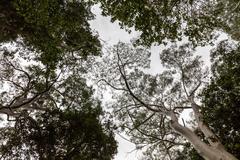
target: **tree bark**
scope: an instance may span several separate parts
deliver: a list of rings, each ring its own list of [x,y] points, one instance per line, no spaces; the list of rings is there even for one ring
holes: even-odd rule
[[[178,119],[174,113],[172,112],[170,113],[171,121],[171,126],[175,131],[179,133],[184,137],[191,143],[201,157],[202,156],[204,159],[209,160],[238,160],[238,159],[228,152],[227,152],[223,146],[223,145],[220,147],[216,147],[209,145],[205,143],[192,131],[188,128],[178,123]]]

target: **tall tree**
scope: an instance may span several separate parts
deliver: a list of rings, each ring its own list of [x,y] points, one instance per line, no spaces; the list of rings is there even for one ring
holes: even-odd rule
[[[90,12],[91,2],[75,0],[71,1],[57,0],[45,0],[41,1],[29,0],[0,0],[0,29],[1,33],[0,38],[0,83],[1,87],[0,94],[0,113],[5,116],[10,123],[1,127],[1,144],[0,151],[1,159],[37,159],[41,160],[52,159],[77,160],[81,159],[88,160],[96,159],[111,160],[116,152],[117,146],[113,133],[114,127],[111,120],[103,117],[104,113],[101,108],[101,103],[97,99],[93,97],[93,89],[86,84],[85,76],[87,65],[87,61],[95,56],[100,54],[100,43],[97,35],[93,33],[89,26],[88,21],[93,18],[93,14]]]
[[[217,30],[224,31],[230,34],[234,39],[239,40],[240,38],[239,26],[240,16],[240,4],[239,0],[215,0],[217,1],[209,0],[166,0],[162,1],[156,0],[126,0],[122,1],[116,0],[95,0],[101,3],[101,7],[103,10],[103,15],[110,15],[113,21],[119,20],[122,27],[133,27],[141,33],[138,43],[150,46],[153,42],[161,43],[170,40],[180,40],[184,37],[186,37],[195,44],[198,43],[203,44],[211,42],[210,40],[215,36],[214,32]]]
[[[205,122],[201,111],[203,106],[198,104],[199,98],[197,94],[201,88],[207,76],[207,71],[203,69],[203,63],[198,56],[193,56],[193,46],[187,44],[179,47],[173,46],[169,49],[163,51],[160,56],[163,65],[166,69],[160,74],[154,75],[147,74],[142,70],[149,67],[149,52],[142,48],[133,48],[123,43],[119,43],[109,52],[113,55],[107,55],[104,60],[107,64],[100,64],[97,69],[103,68],[97,71],[102,74],[97,75],[103,78],[100,81],[104,87],[109,86],[113,88],[113,95],[114,102],[111,103],[120,125],[137,145],[137,148],[143,148],[146,152],[146,159],[171,159],[176,156],[179,146],[185,145],[185,141],[189,142],[203,158],[211,160],[236,160],[237,158],[227,151],[221,142]],[[181,123],[180,114],[185,110],[193,109],[194,115],[194,120],[196,125],[207,141],[202,141],[201,137],[196,133],[192,129],[186,122]]]
[[[240,105],[239,101],[240,97],[239,91],[240,81],[239,79],[240,75],[240,67],[239,63],[240,57],[240,48],[239,44],[234,44],[227,41],[224,41],[219,44],[217,48],[213,50],[211,54],[212,66],[212,75],[211,83],[204,89],[203,96],[203,103],[205,107],[203,109],[203,117],[205,122],[209,124],[209,125],[219,138],[227,149],[232,153],[238,158],[240,158],[240,144],[239,146],[240,138],[239,131],[240,127],[238,122],[240,113]],[[200,159],[194,151],[188,147],[185,147],[185,152],[181,153],[180,157],[184,156],[185,160],[188,157],[194,157],[193,160]]]
[[[40,95],[49,91],[54,84],[60,74],[56,74],[59,70],[63,71],[65,67],[77,68],[73,65],[79,65],[79,70],[82,69],[82,65],[83,59],[86,59],[88,55],[96,55],[100,54],[100,43],[98,40],[96,35],[94,36],[89,26],[88,20],[92,19],[93,15],[90,10],[92,3],[85,1],[63,1],[55,0],[51,1],[45,0],[41,1],[21,0],[4,0],[0,2],[1,37],[0,39],[1,45],[1,64],[3,68],[2,81],[6,80],[14,85],[15,94],[23,93],[19,95],[9,104],[17,107],[16,103],[20,97],[29,98],[28,94],[32,94],[34,99]],[[12,42],[12,47],[17,49],[8,50],[5,46],[7,42]],[[29,61],[31,63],[36,63],[35,65],[25,66],[23,64]],[[3,105],[11,100],[9,99],[1,104]],[[23,78],[24,83],[22,82],[20,78]],[[67,56],[70,60],[65,60]],[[16,84],[14,80],[18,80]],[[87,46],[88,43],[92,45]]]
[[[102,117],[104,113],[101,109],[101,104],[97,99],[93,97],[93,91],[90,87],[86,85],[86,81],[84,77],[84,69],[88,63],[80,56],[79,57],[73,54],[66,54],[62,58],[61,62],[56,66],[56,70],[49,70],[48,65],[45,65],[39,61],[35,54],[25,48],[18,48],[12,50],[11,48],[3,48],[0,55],[0,63],[1,67],[0,74],[0,83],[2,86],[0,102],[0,113],[8,116],[6,119],[12,123],[1,127],[1,144],[0,151],[1,159],[29,159],[33,158],[41,160],[52,159],[70,159],[74,160],[83,159],[99,159],[110,160],[116,152],[117,146],[113,131],[114,127],[111,120],[107,120]]]

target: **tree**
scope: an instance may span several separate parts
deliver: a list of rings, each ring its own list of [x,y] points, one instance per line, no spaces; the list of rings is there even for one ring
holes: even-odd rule
[[[102,14],[111,16],[113,21],[119,20],[122,27],[134,27],[136,30],[141,32],[140,38],[138,39],[138,43],[147,45],[148,46],[155,42],[160,43],[164,42],[165,43],[169,40],[175,41],[176,40],[180,40],[184,37],[186,37],[195,44],[209,44],[215,35],[214,31],[219,30],[224,31],[230,34],[234,39],[239,40],[240,35],[239,32],[239,22],[240,14],[239,10],[240,4],[239,0],[219,0],[215,1],[199,0],[168,0],[164,1],[154,0],[126,0],[122,1],[116,0],[95,0],[101,3],[101,7],[103,10]]]
[[[113,55],[107,55],[104,60],[108,64],[98,64],[98,69],[102,66],[102,70],[97,71],[101,74],[97,75],[103,78],[100,81],[103,87],[110,86],[113,90],[113,97],[114,101],[111,106],[119,121],[120,126],[124,129],[134,143],[140,148],[146,151],[146,155],[145,159],[171,159],[176,156],[179,146],[184,146],[187,140],[192,145],[203,158],[211,160],[236,160],[237,158],[227,151],[221,142],[215,134],[205,122],[201,111],[203,106],[198,103],[199,97],[197,96],[207,76],[207,71],[202,68],[203,63],[198,56],[193,56],[193,46],[189,44],[184,45],[179,47],[173,46],[169,49],[163,51],[160,56],[162,63],[166,68],[162,73],[154,76],[144,72],[143,69],[149,67],[149,52],[142,48],[133,48],[123,43],[119,43],[109,52]],[[203,141],[196,133],[192,131],[190,126],[187,126],[187,122],[180,123],[179,116],[185,109],[194,111],[194,118],[196,125],[207,141]]]
[[[94,18],[94,17],[90,10],[92,3],[89,1],[80,1],[76,0],[70,1],[66,0],[45,0],[41,1],[35,0],[1,0],[0,5],[0,43],[15,41],[20,39],[26,45],[24,46],[36,51],[36,54],[39,54],[39,57],[42,63],[50,65],[53,69],[64,53],[78,51],[84,59],[89,55],[100,55],[100,43],[96,34],[94,35],[91,30],[88,21]]]
[[[100,43],[96,34],[94,35],[89,26],[88,21],[94,18],[90,10],[92,3],[85,1],[77,1],[45,0],[41,1],[23,0],[4,0],[0,2],[0,30],[2,34],[0,36],[0,84],[1,86],[0,111],[10,123],[1,128],[1,144],[0,151],[1,159],[31,159],[33,158],[42,160],[51,159],[70,159],[74,160],[81,159],[100,159],[107,160],[112,159],[117,149],[117,144],[114,138],[114,126],[111,119],[102,118],[107,116],[101,108],[101,103],[97,99],[93,97],[93,89],[86,84],[85,76],[88,60],[100,54]]]
[[[116,152],[116,142],[113,133],[109,130],[105,128],[107,124],[101,124],[99,118],[101,113],[98,106],[98,108],[90,108],[90,107],[83,110],[70,110],[62,111],[57,109],[42,113],[36,113],[37,118],[33,118],[29,113],[23,112],[18,117],[13,127],[7,127],[1,128],[1,139],[6,140],[5,144],[0,146],[1,159],[31,159],[31,158],[43,160],[57,159],[62,160],[78,160],[82,159],[86,160],[97,159],[110,160]]]
[[[111,120],[103,117],[104,113],[101,109],[101,102],[92,96],[93,92],[92,88],[86,85],[86,81],[84,77],[85,69],[88,64],[86,60],[79,55],[73,53],[64,55],[58,65],[54,69],[50,69],[48,65],[44,65],[37,57],[37,54],[33,53],[25,48],[24,43],[22,48],[18,45],[17,49],[5,48],[1,48],[0,61],[1,68],[0,81],[2,86],[0,104],[0,113],[8,116],[7,119],[11,123],[1,128],[1,145],[0,149],[1,159],[28,159],[35,158],[40,160],[51,159],[70,159],[74,160],[81,159],[99,159],[110,160],[116,152],[117,146],[114,136],[114,127]]]
[[[239,72],[240,67],[239,64],[240,52],[239,44],[232,44],[228,41],[224,41],[219,44],[217,48],[213,50],[211,54],[212,60],[212,75],[211,83],[204,89],[203,96],[203,103],[205,107],[203,109],[203,117],[205,122],[209,124],[209,125],[216,134],[227,149],[232,153],[239,159],[240,157],[239,150],[240,152],[239,139],[240,141],[239,129],[240,127],[238,122],[240,113],[239,106],[239,89],[240,84],[239,77],[240,77]],[[193,150],[186,147],[185,151],[186,149],[185,158],[191,156],[195,156],[194,160],[199,158]]]

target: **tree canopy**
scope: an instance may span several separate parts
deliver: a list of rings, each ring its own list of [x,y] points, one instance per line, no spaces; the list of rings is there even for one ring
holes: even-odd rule
[[[1,0],[0,5],[0,32],[2,33],[0,36],[0,42],[5,42],[14,41],[20,38],[27,47],[37,50],[37,53],[41,55],[40,58],[44,64],[49,63],[54,67],[61,58],[63,53],[78,51],[77,53],[84,57],[88,55],[96,55],[100,54],[100,43],[97,34],[93,34],[90,28],[88,21],[94,18],[94,17],[90,10],[92,3],[89,1],[81,1],[75,0],[71,1],[57,0],[45,0],[41,1],[33,0]]]
[[[1,159],[33,159],[45,160],[49,159],[76,160],[87,160],[98,159],[109,160],[113,158],[117,151],[117,143],[114,138],[114,126],[112,120],[108,118],[106,113],[102,108],[101,102],[93,96],[93,89],[87,85],[85,76],[90,60],[95,56],[100,54],[101,46],[97,34],[94,34],[90,28],[88,21],[92,19],[93,15],[90,10],[92,3],[85,1],[77,1],[45,0],[41,1],[23,0],[4,0],[0,2],[0,29],[1,33],[0,38],[0,83],[1,87],[0,94],[0,113],[4,115],[9,123],[1,127],[1,144],[0,151]]]
[[[1,159],[17,159],[25,159],[23,160],[34,158],[34,159],[45,160],[57,159],[62,160],[79,160],[81,159],[86,160],[99,159],[108,160],[112,159],[113,154],[116,153],[116,144],[113,133],[109,131],[104,131],[107,126],[102,127],[102,125],[110,125],[108,124],[100,124],[99,118],[101,111],[99,107],[95,108],[90,108],[90,107],[83,110],[67,110],[62,111],[57,109],[42,113],[37,113],[34,118],[28,114],[30,113],[23,112],[18,117],[13,127],[7,127],[1,128],[1,139],[6,140],[5,144],[0,146]]]
[[[89,62],[85,60],[67,53],[62,59],[60,65],[56,70],[49,70],[48,66],[43,65],[36,57],[36,54],[29,52],[24,48],[18,48],[12,51],[11,48],[2,48],[0,58],[1,72],[0,81],[2,86],[6,86],[1,90],[0,109],[0,113],[7,115],[7,121],[13,122],[1,128],[1,142],[0,153],[2,159],[30,159],[34,157],[41,160],[48,159],[71,159],[75,160],[80,159],[112,159],[116,152],[117,146],[114,136],[114,126],[111,119],[102,118],[105,112],[100,108],[102,107],[100,101],[93,97],[93,91],[91,87],[87,86],[84,76],[84,71]]]
[[[204,105],[199,103],[199,94],[207,80],[208,72],[203,66],[200,56],[194,56],[194,48],[191,44],[187,44],[180,46],[175,45],[163,51],[160,55],[161,62],[165,69],[160,73],[156,75],[147,74],[144,70],[149,67],[149,52],[143,48],[135,48],[130,45],[119,43],[109,51],[109,55],[104,56],[103,64],[99,63],[97,73],[102,75],[101,84],[104,87],[108,86],[112,88],[114,102],[110,104],[113,109],[119,123],[119,127],[125,130],[127,134],[131,137],[131,141],[135,143],[138,149],[143,149],[145,152],[145,159],[171,159],[176,158],[177,154],[180,150],[181,146],[185,146],[187,142],[191,143],[199,155],[206,159],[227,159],[237,160],[234,156],[227,151],[219,138],[204,119],[204,115],[202,111],[205,108]],[[193,120],[193,124],[181,120],[180,115],[185,110],[192,110],[194,115]],[[198,128],[198,132],[193,132],[194,128]],[[210,104],[206,104],[206,108],[211,107]],[[212,112],[207,112],[209,116],[212,115]],[[230,108],[229,112],[233,112]]]
[[[78,160],[111,160],[117,151],[117,143],[114,138],[115,124],[128,135],[138,148],[144,151],[143,159],[160,160],[184,159],[233,160],[239,158],[239,101],[239,58],[240,22],[240,0],[209,0],[168,0],[164,1],[154,0],[43,0],[0,0],[0,114],[4,115],[2,121],[7,123],[0,127],[0,153],[1,159]],[[110,15],[112,21],[118,21],[121,26],[130,32],[129,27],[133,27],[140,32],[140,36],[137,40],[138,47],[120,42],[108,50],[99,59],[95,58],[102,53],[101,44],[96,33],[90,28],[89,21],[94,18],[91,8],[97,2],[101,2],[102,14],[106,16]],[[212,73],[210,83],[207,83],[209,74],[200,56],[195,55],[195,47],[201,45],[212,44],[217,36],[217,31],[224,32],[231,36],[232,41],[223,41],[211,52],[212,64]],[[154,44],[165,44],[170,41],[173,45],[159,53],[163,71],[155,75],[150,74],[145,70],[150,68],[150,51],[144,47]],[[109,115],[103,108],[102,104],[89,82],[97,85],[99,93],[112,92],[112,102],[108,103],[113,115]],[[187,110],[192,111],[192,119],[189,123],[183,119],[182,114]],[[176,42],[188,38],[188,43],[180,45]]]
[[[116,0],[95,0],[101,3],[101,7],[103,10],[102,15],[110,15],[113,21],[119,20],[122,27],[134,27],[136,30],[142,32],[138,41],[140,44],[144,44],[148,46],[155,42],[159,43],[166,42],[169,40],[175,41],[176,40],[180,40],[186,37],[195,44],[208,44],[216,36],[214,32],[217,30],[224,31],[230,34],[235,39],[239,40],[239,29],[240,14],[239,12],[240,4],[238,0],[219,0],[215,1],[211,0],[167,0],[163,1],[155,0],[126,0],[122,1]]]
[[[227,41],[223,41],[218,45],[216,49],[212,50],[211,56],[212,66],[212,78],[210,84],[204,89],[203,93],[203,102],[204,106],[203,111],[204,121],[209,124],[212,129],[216,134],[228,150],[232,153],[238,158],[240,158],[239,152],[240,148],[239,143],[239,127],[240,127],[238,122],[239,118],[239,83],[239,53],[239,44],[233,44]],[[192,160],[203,159],[188,145],[180,155],[178,158],[187,159],[188,156]]]
[[[240,127],[238,122],[240,113],[240,89],[239,91],[240,83],[240,66],[239,62],[240,58],[240,44],[233,44],[227,41],[222,41],[218,46],[211,54],[212,56],[212,75],[213,73],[211,84],[204,90],[204,98],[203,102],[206,106],[203,110],[204,117],[205,121],[209,122],[210,126],[212,126],[213,130],[219,137],[228,149],[240,159],[240,143],[240,136],[239,129]],[[217,118],[217,121],[213,120]]]

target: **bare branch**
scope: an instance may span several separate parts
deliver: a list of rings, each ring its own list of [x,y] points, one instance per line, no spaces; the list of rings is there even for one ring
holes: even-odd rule
[[[127,90],[132,97],[145,107],[150,110],[154,112],[160,112],[160,110],[152,108],[146,104],[133,93],[129,85],[127,80],[125,71],[123,65],[121,68],[120,62],[122,63],[121,59],[117,51],[118,61],[118,65],[120,73],[122,77],[127,88]]]
[[[104,79],[100,79],[100,81],[99,79],[97,83],[101,82],[102,80],[104,82],[112,88],[116,90],[128,91],[126,89],[122,88],[118,88],[114,86],[110,83]]]
[[[193,96],[199,87],[200,87],[202,83],[199,79],[199,82],[196,87],[192,90],[189,96],[189,97]]]
[[[40,108],[36,106],[34,107],[30,106],[29,104],[34,101],[40,96],[44,94],[50,90],[55,83],[59,77],[61,73],[60,73],[54,81],[43,91],[38,93],[31,98],[24,98],[22,99],[21,97],[25,96],[27,91],[26,91],[21,95],[13,99],[9,105],[5,106],[1,106],[0,111],[2,113],[4,113],[12,116],[16,116],[16,113],[14,113],[14,109],[15,110],[22,107],[28,109],[26,108],[33,109],[37,109],[39,110]],[[43,108],[41,108],[41,110],[46,110]]]
[[[128,110],[129,111],[133,109],[139,108],[138,109],[141,107],[144,107],[140,104],[128,104],[130,105],[125,105],[127,106],[122,107],[119,109],[113,112],[115,113],[119,112],[124,109]]]
[[[179,66],[181,73],[181,79],[183,88],[185,93],[188,98],[189,96],[186,86],[185,81],[185,79],[184,81],[185,77],[183,68],[180,64]]]
[[[16,86],[17,88],[21,88],[22,91],[25,91],[25,88],[23,87],[19,84],[18,84],[12,80],[5,79],[1,79],[2,81],[9,82]]]
[[[9,65],[10,63],[10,67],[11,66],[16,70],[22,72],[27,76],[28,80],[28,84],[29,84],[31,80],[31,76],[25,71],[22,69],[15,67],[11,62],[11,60],[10,62],[7,58],[6,60],[8,63]]]
[[[144,124],[152,118],[155,114],[155,112],[153,113],[140,123],[136,126],[133,126],[135,127],[130,130],[130,131],[138,128],[142,125]],[[129,112],[128,115],[130,115]]]
[[[144,123],[143,123],[137,127],[131,128],[129,128],[130,132],[133,130],[136,130],[143,135],[147,137],[150,137],[156,139],[158,141],[162,142],[166,142],[176,145],[184,145],[184,143],[180,143],[168,140],[169,139],[163,139],[154,135],[150,134],[148,134],[140,129],[139,127],[148,121],[150,118],[148,117],[145,121],[144,119]],[[133,119],[130,113],[128,111],[128,114],[132,122],[133,123],[134,123]],[[150,115],[150,117],[152,116],[154,115]]]

